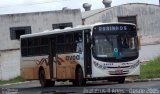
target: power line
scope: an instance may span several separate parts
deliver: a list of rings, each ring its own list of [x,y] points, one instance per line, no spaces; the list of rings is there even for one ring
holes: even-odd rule
[[[34,5],[45,4],[49,3],[53,3],[65,1],[65,2],[70,0],[55,0],[53,1],[44,2],[36,3],[24,4],[19,4],[13,5],[1,6],[0,7],[0,8],[13,7],[18,5],[22,6],[23,5],[27,6]]]

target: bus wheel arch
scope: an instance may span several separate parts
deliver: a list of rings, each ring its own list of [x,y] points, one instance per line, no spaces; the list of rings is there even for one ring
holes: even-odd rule
[[[55,85],[55,81],[51,81],[50,79],[46,79],[45,71],[43,67],[41,66],[40,65],[38,74],[39,76],[39,80],[42,88],[43,87],[53,87]]]
[[[39,80],[42,87],[46,87],[46,82],[45,75],[45,71],[43,67],[41,66],[39,69],[38,76],[39,74]]]
[[[38,78],[40,78],[40,72],[45,69],[41,66],[40,66],[38,70]]]
[[[82,86],[86,84],[86,80],[85,80],[83,71],[81,66],[79,65],[77,65],[75,71],[75,80],[73,81],[73,85],[80,86]]]

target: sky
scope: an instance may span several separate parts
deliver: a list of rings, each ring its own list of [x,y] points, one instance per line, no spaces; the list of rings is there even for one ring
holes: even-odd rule
[[[0,14],[6,14],[19,13],[28,12],[43,11],[56,10],[60,10],[64,7],[67,7],[71,9],[75,9],[80,8],[82,12],[83,10],[84,12],[83,6],[82,8],[83,3],[88,3],[92,4],[91,10],[95,9],[104,8],[104,5],[102,4],[102,0],[0,0]],[[145,3],[154,4],[158,5],[159,4],[159,0],[112,0],[112,2],[111,6],[117,6],[122,4],[131,3]]]

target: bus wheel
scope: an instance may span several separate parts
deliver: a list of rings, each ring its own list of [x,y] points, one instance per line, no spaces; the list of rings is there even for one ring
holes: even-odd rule
[[[120,77],[118,80],[119,85],[120,84],[123,84],[125,81],[125,77]]]
[[[39,78],[41,86],[44,87],[53,87],[55,85],[55,81],[47,80],[45,78],[45,72],[42,68],[42,70],[40,70],[39,74]]]
[[[46,86],[49,87],[54,87],[55,83],[55,81],[47,80],[46,81]]]
[[[47,85],[46,84],[47,82],[45,78],[45,74],[44,70],[40,70],[39,75],[39,77],[40,83],[42,87],[46,87]]]
[[[73,80],[73,85],[80,86],[82,86],[86,84],[86,81],[83,76],[83,72],[81,68],[79,66],[76,71],[76,78],[74,82]]]

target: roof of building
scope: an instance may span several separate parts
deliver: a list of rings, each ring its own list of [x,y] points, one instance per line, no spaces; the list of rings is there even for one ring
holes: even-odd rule
[[[117,6],[105,8],[98,9],[94,10],[86,11],[82,13],[82,19],[85,19],[95,15],[96,14],[98,14],[104,11],[117,7],[127,5],[149,5],[159,7],[159,5],[150,4],[144,3],[127,3],[129,4],[124,4]]]
[[[4,12],[0,13],[0,17],[2,15],[15,15],[28,14],[33,14],[46,13],[54,13],[63,12],[76,11],[80,11],[80,9],[67,9],[65,10],[48,10],[36,11],[32,10],[34,11],[20,11],[12,13],[13,12]]]
[[[100,9],[92,10],[83,12],[82,14],[82,18],[88,18],[88,17],[96,14],[105,10],[106,10],[106,8],[102,8]]]

